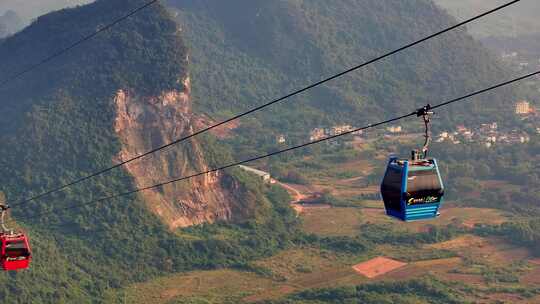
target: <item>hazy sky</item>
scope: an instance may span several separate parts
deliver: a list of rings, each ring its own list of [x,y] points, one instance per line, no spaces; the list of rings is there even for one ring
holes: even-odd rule
[[[538,18],[538,12],[540,12],[540,0],[523,0],[494,14],[483,18],[479,20],[470,26],[472,33],[478,37],[493,36],[512,36],[521,34],[536,33],[540,33],[540,18]],[[484,12],[502,4],[510,2],[510,0],[433,0],[459,19],[469,18],[481,12]]]
[[[31,20],[50,11],[57,10],[62,8],[74,6],[80,4],[84,4],[95,1],[93,0],[0,0],[0,16],[7,10],[13,10],[27,23]]]
[[[540,9],[540,0],[524,0],[498,13],[480,20],[470,27],[472,33],[477,37],[494,36],[511,36],[522,33],[534,33],[540,32],[540,20],[537,16]],[[95,0],[0,0],[0,16],[7,10],[14,10],[23,20],[26,25],[33,19],[50,11],[82,4],[93,2]],[[446,9],[452,14],[461,19],[467,18],[503,3],[509,2],[511,0],[433,0]]]

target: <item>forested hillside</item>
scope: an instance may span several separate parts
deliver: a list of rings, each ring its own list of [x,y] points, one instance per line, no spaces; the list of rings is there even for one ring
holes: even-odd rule
[[[254,271],[251,260],[268,256],[295,243],[306,244],[343,251],[364,251],[364,240],[308,237],[298,231],[298,219],[288,206],[288,193],[280,187],[264,185],[246,173],[234,170],[224,172],[219,178],[219,187],[232,191],[233,213],[243,215],[230,222],[171,230],[144,196],[121,197],[78,208],[70,208],[107,195],[146,185],[136,178],[137,170],[117,170],[64,191],[18,207],[16,200],[67,182],[122,160],[121,152],[132,148],[118,130],[118,97],[124,94],[145,105],[137,109],[149,109],[148,104],[165,104],[167,94],[173,92],[178,100],[192,99],[194,110],[185,106],[185,117],[203,113],[216,119],[225,118],[439,30],[456,22],[430,1],[374,0],[299,1],[235,0],[170,0],[172,15],[161,5],[152,6],[39,69],[0,88],[0,158],[2,191],[13,204],[13,216],[32,235],[35,257],[32,269],[20,273],[0,275],[0,299],[3,303],[56,302],[112,302],[118,299],[109,291],[161,275],[197,269],[203,270],[227,266]],[[222,142],[209,135],[198,138],[164,156],[173,160],[141,172],[157,177],[161,169],[170,174],[190,173],[269,149],[275,133],[307,133],[310,128],[335,123],[367,124],[379,119],[406,113],[429,102],[437,103],[510,78],[510,74],[462,29],[388,59],[242,121],[234,136]],[[140,0],[99,0],[87,6],[63,10],[42,16],[26,29],[0,42],[0,79],[6,78],[77,40],[144,2]],[[508,124],[514,123],[508,111],[501,111],[522,94],[515,86],[477,98],[477,102],[451,108],[438,116],[441,125],[505,118]],[[141,132],[142,143],[151,146],[167,141],[160,132]],[[173,193],[178,194],[198,186],[194,183],[178,186]],[[153,111],[125,111],[138,117],[153,116]],[[156,124],[177,125],[164,115],[155,120]],[[183,124],[181,129],[186,132],[195,125]]]
[[[1,182],[3,192],[12,204],[13,215],[19,224],[29,231],[34,249],[34,261],[31,270],[12,274],[2,273],[0,277],[0,298],[2,303],[59,302],[91,302],[103,299],[107,290],[169,272],[239,264],[254,257],[269,254],[286,244],[294,229],[292,212],[279,206],[286,203],[288,195],[279,189],[268,189],[240,172],[223,173],[218,181],[226,188],[235,190],[234,203],[242,212],[237,212],[242,223],[214,227],[211,234],[203,227],[191,229],[192,237],[179,237],[151,212],[153,206],[141,196],[130,196],[108,200],[78,208],[70,208],[108,195],[133,189],[137,185],[132,175],[124,170],[118,170],[43,199],[18,206],[19,200],[115,163],[125,142],[114,128],[118,113],[115,95],[121,90],[143,103],[163,102],[160,96],[171,91],[180,97],[187,89],[185,81],[188,74],[187,50],[174,22],[162,6],[157,4],[86,44],[0,89]],[[23,31],[4,40],[0,45],[0,78],[4,79],[68,45],[114,19],[122,12],[140,5],[144,1],[102,0],[87,6],[55,12],[41,17]],[[216,145],[208,135],[191,142],[167,158],[183,164],[171,173],[177,176],[200,170],[200,166],[214,166],[216,161],[230,158],[227,150]],[[151,144],[160,144],[159,132],[146,139]],[[187,99],[182,106],[189,118]],[[192,150],[198,145],[204,147],[204,151]],[[218,235],[222,229],[231,236]],[[197,183],[181,186],[196,188]]]
[[[233,112],[261,103],[387,52],[455,23],[454,19],[440,10],[430,1],[365,1],[341,0],[330,3],[326,1],[257,1],[235,0],[226,2],[209,0],[197,1],[170,0],[170,4],[178,9],[177,19],[183,26],[189,47],[193,50],[194,95],[199,99],[198,108],[218,115]],[[436,103],[505,79],[509,76],[490,54],[467,34],[464,28],[447,34],[304,94],[282,105],[278,105],[258,116],[258,124],[282,131],[295,131],[332,122],[348,122],[357,125],[406,111],[427,103]],[[503,90],[477,98],[478,102],[449,109],[438,116],[444,123],[491,119],[505,115],[505,111],[496,110],[507,107],[515,97],[511,90]]]

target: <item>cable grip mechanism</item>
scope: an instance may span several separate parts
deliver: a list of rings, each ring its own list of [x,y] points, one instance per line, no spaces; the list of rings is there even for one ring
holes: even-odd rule
[[[424,132],[425,141],[421,152],[416,149],[411,152],[411,157],[413,161],[417,161],[422,159],[426,159],[429,150],[429,146],[431,142],[431,119],[434,113],[430,104],[423,107],[418,109],[414,112],[418,117],[422,117],[425,127],[425,134]]]
[[[0,233],[6,234],[5,233],[9,234],[13,234],[13,230],[8,228],[5,223],[5,219],[7,212],[10,208],[10,206],[6,204],[1,204],[0,202],[0,226],[2,230]]]

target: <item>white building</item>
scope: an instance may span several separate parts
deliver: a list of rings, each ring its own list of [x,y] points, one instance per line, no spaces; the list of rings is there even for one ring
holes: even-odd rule
[[[436,142],[441,142],[445,141],[445,140],[450,138],[451,136],[448,132],[444,131],[445,132],[441,132],[437,137]]]
[[[331,136],[338,135],[343,133],[352,131],[353,129],[354,128],[350,125],[338,125],[331,128],[330,133]]]
[[[480,132],[487,133],[497,131],[498,127],[498,126],[497,122],[494,122],[490,123],[485,123],[481,124],[480,128]]]
[[[385,128],[391,133],[398,133],[402,132],[402,127],[398,125],[399,126],[392,126]]]
[[[239,167],[244,170],[250,173],[254,174],[259,177],[265,182],[269,183],[272,181],[270,173],[266,172],[253,168],[246,166],[240,165]]]
[[[501,56],[502,56],[503,60],[504,59],[514,58],[518,56],[518,53],[516,52],[511,52],[507,53],[503,52]]]
[[[321,128],[314,128],[310,133],[310,141],[314,141],[322,139],[325,137],[325,130]]]
[[[527,135],[524,135],[520,136],[520,142],[522,143],[526,143],[530,142],[530,137]]]

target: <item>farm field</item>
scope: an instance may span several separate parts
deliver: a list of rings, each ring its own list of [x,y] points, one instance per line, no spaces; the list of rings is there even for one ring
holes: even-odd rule
[[[124,290],[126,303],[169,303],[182,299],[204,299],[213,303],[221,303],[231,301],[231,303],[250,302],[267,299],[278,298],[284,295],[309,288],[330,287],[337,282],[341,284],[359,284],[368,280],[364,277],[357,275],[348,261],[354,257],[348,256],[338,256],[332,253],[312,248],[294,248],[269,258],[260,260],[253,263],[260,269],[268,270],[268,275],[262,275],[230,269],[210,271],[200,271],[163,277],[150,282],[134,285]]]
[[[402,262],[383,257],[377,257],[367,261],[353,266],[353,269],[360,274],[370,279],[380,276],[400,268],[405,266],[408,264]]]
[[[278,284],[269,279],[250,273],[233,270],[217,270],[215,271],[203,271],[174,275],[160,278],[153,281],[141,284],[136,284],[128,288],[123,291],[123,298],[125,303],[169,303],[173,300],[195,298],[203,298],[216,303],[232,300],[239,300],[245,296],[265,289],[275,288]]]
[[[322,236],[326,236],[353,235],[357,233],[360,225],[362,222],[362,213],[360,209],[354,208],[343,208],[335,207],[337,208],[321,209],[304,209],[302,216],[303,221],[302,226],[303,230],[309,233],[313,233]]]
[[[501,224],[508,220],[501,211],[495,209],[483,208],[473,208],[453,207],[449,204],[445,204],[440,210],[441,214],[437,219],[423,221],[404,223],[400,223],[404,227],[413,231],[420,231],[425,227],[429,225],[444,226],[451,224],[458,224],[472,229],[477,224]],[[373,208],[361,210],[366,214],[365,221],[377,223],[382,223],[393,222],[394,220],[387,217],[385,213],[384,209],[381,205],[380,208]]]
[[[516,288],[516,283],[491,282],[486,274],[493,270],[491,265],[496,265],[495,270],[517,274],[519,282],[531,288],[538,288],[540,284],[540,262],[531,259],[528,263],[529,254],[526,249],[514,246],[496,238],[484,238],[467,234],[448,241],[418,247],[387,245],[381,245],[368,255],[355,256],[348,254],[338,255],[332,252],[308,247],[300,247],[289,249],[271,257],[259,260],[253,263],[259,270],[264,270],[264,275],[230,269],[180,274],[133,286],[125,290],[128,303],[184,303],[175,301],[190,299],[204,299],[210,303],[249,303],[270,299],[277,299],[289,294],[315,288],[357,285],[371,282],[402,281],[428,276],[432,276],[445,281],[466,283],[474,289],[470,298],[477,303],[494,303],[498,300],[511,300],[516,303],[536,303],[517,292],[510,292]],[[346,208],[331,208],[308,211],[302,214],[306,231],[324,236],[335,235],[350,235],[358,232],[358,225],[364,222],[373,221],[373,217],[366,218],[364,211],[378,209]],[[446,213],[448,218],[441,217],[443,225],[456,219],[464,222],[468,220],[481,223],[505,220],[503,215],[494,210],[473,208],[465,211],[449,208]],[[385,255],[394,259],[403,266],[372,278],[356,272],[353,266],[368,261],[373,257]],[[455,257],[439,258],[436,253],[441,250],[453,252]],[[424,224],[414,223],[407,229],[418,230]],[[492,289],[504,289],[510,291],[503,293],[492,293]],[[335,219],[340,219],[345,224],[336,226]],[[384,220],[380,221],[397,224],[401,223]]]
[[[295,248],[284,251],[272,257],[253,262],[257,267],[268,272],[264,275],[229,269],[180,274],[162,278],[146,283],[134,285],[125,290],[126,303],[184,303],[175,301],[191,299],[205,299],[209,303],[250,303],[270,299],[277,299],[289,294],[308,289],[330,287],[357,285],[371,282],[402,281],[429,276],[433,276],[445,281],[466,283],[474,289],[474,294],[470,297],[479,303],[496,303],[495,300],[512,298],[517,303],[535,303],[518,293],[509,292],[497,294],[488,291],[495,288],[505,288],[511,291],[515,284],[487,282],[480,266],[498,261],[505,260],[499,267],[507,267],[506,271],[514,271],[511,265],[527,254],[525,250],[492,240],[485,240],[467,236],[452,241],[436,244],[430,247],[437,248],[450,248],[458,250],[457,256],[449,258],[438,258],[414,261],[372,278],[359,274],[353,269],[354,265],[371,260],[366,256],[337,255],[333,253],[313,248]],[[540,283],[540,265],[522,271],[519,281],[528,286],[536,288]],[[410,255],[409,259],[415,260],[415,252],[393,248]],[[380,251],[389,252],[384,248],[379,248]]]
[[[348,207],[350,208],[338,207],[327,209],[306,209],[302,215],[303,221],[303,229],[307,232],[313,233],[324,236],[335,235],[350,235],[359,232],[360,225],[372,223],[381,224],[396,224],[395,220],[386,216],[384,209],[381,202],[377,202],[367,201],[366,207],[360,208]],[[480,208],[469,208],[447,207],[442,207],[440,217],[434,220],[408,223],[399,223],[399,228],[417,232],[425,231],[426,228],[431,225],[440,226],[445,226],[453,223],[462,225],[468,228],[473,228],[475,224],[499,224],[503,223],[507,220],[502,212],[494,209]]]
[[[495,238],[485,238],[472,235],[465,235],[449,241],[448,241],[428,246],[430,247],[440,249],[444,249],[453,251],[461,255],[468,255],[469,258],[474,259],[480,259],[494,264],[501,265],[510,264],[517,261],[525,260],[530,257],[530,253],[526,249],[508,244],[503,240]]]

